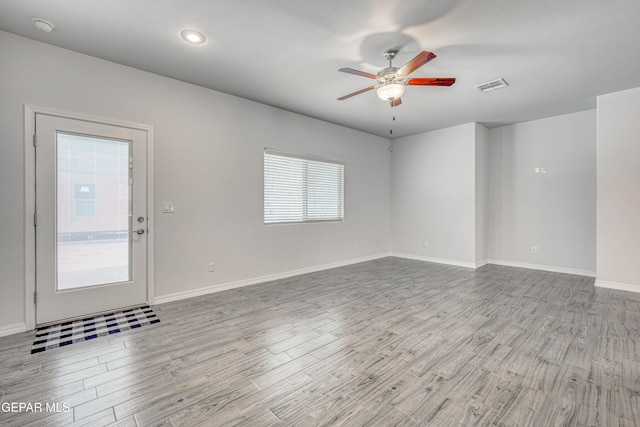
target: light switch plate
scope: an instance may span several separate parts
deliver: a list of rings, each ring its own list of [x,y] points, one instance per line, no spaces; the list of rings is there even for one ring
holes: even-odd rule
[[[165,213],[173,213],[174,211],[174,206],[172,202],[163,202],[163,208],[162,212]]]

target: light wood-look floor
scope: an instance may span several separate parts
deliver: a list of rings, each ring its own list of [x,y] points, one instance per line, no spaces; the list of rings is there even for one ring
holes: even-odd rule
[[[471,425],[536,426],[640,426],[640,294],[595,288],[591,278],[490,265],[474,270],[396,258],[378,260],[153,307],[162,323],[30,356],[33,332],[0,338],[0,393],[3,402],[55,402],[68,404],[72,409],[65,413],[0,414],[0,425],[174,426],[448,426]]]

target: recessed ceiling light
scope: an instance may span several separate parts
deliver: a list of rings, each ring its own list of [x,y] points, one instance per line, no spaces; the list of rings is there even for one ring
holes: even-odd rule
[[[194,45],[198,45],[202,44],[206,41],[206,37],[201,33],[195,30],[183,30],[181,33],[181,37],[187,42]]]
[[[41,18],[33,18],[32,20],[36,28],[44,32],[48,33],[52,32],[55,28],[55,26],[51,22]]]

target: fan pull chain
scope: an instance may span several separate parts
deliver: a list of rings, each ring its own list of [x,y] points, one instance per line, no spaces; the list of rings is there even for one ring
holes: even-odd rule
[[[397,117],[393,116],[389,126],[389,131],[390,135],[393,135],[393,125]],[[393,140],[390,140],[389,145],[389,152],[393,152]]]

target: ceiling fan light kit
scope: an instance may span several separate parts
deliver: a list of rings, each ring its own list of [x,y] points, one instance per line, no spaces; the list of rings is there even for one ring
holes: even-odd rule
[[[415,86],[450,86],[455,82],[455,78],[416,78],[406,79],[408,75],[437,56],[431,52],[423,51],[403,66],[399,68],[392,66],[392,61],[398,53],[398,49],[389,49],[383,53],[385,57],[389,62],[389,66],[379,71],[376,75],[369,73],[349,68],[342,68],[338,71],[376,80],[378,84],[352,93],[339,98],[337,100],[344,100],[371,90],[376,89],[377,94],[380,99],[389,102],[391,107],[399,106],[402,102],[401,98],[405,91],[406,85]]]
[[[397,98],[399,98],[404,94],[405,90],[405,85],[400,83],[388,83],[390,84],[385,84],[377,88],[377,94],[380,99],[384,101],[388,101],[390,102]]]

